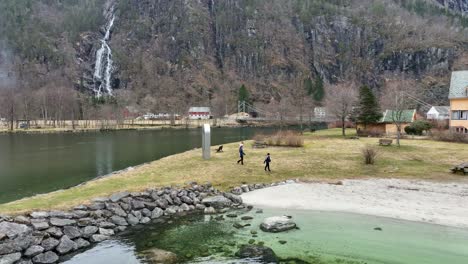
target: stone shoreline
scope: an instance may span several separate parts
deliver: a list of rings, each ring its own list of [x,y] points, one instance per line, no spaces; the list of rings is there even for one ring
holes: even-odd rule
[[[0,264],[28,264],[37,263],[41,264],[58,263],[62,257],[90,247],[94,244],[104,241],[132,226],[149,223],[153,220],[165,216],[175,216],[186,213],[197,212],[208,214],[214,214],[229,208],[244,208],[242,199],[239,195],[243,193],[267,187],[290,183],[295,181],[280,182],[282,183],[245,185],[233,188],[230,192],[224,193],[217,190],[209,183],[201,185],[193,183],[184,188],[167,187],[134,193],[126,192],[117,193],[105,198],[95,198],[90,204],[77,206],[69,211],[36,211],[29,214],[12,217],[0,214]]]

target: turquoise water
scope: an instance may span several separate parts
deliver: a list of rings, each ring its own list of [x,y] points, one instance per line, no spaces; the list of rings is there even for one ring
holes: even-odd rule
[[[177,253],[181,262],[189,263],[256,263],[252,260],[239,262],[234,255],[240,245],[250,243],[261,243],[273,249],[281,259],[295,259],[295,262],[287,261],[283,263],[304,263],[329,264],[333,263],[404,264],[466,264],[468,259],[468,230],[421,223],[397,220],[386,218],[344,213],[290,210],[264,209],[262,214],[257,214],[255,209],[249,212],[237,210],[237,214],[254,216],[253,220],[243,221],[238,218],[224,217],[224,220],[215,220],[212,216],[196,215],[186,216],[172,222],[156,223],[142,227],[138,227],[112,241],[108,241],[86,252],[76,255],[67,264],[88,263],[147,263],[141,252],[150,248],[157,248]],[[300,229],[275,234],[261,232],[258,225],[265,217],[284,214],[292,216]],[[252,225],[239,229],[232,227],[235,222]],[[379,226],[383,231],[373,229]],[[287,244],[279,243],[283,239]]]

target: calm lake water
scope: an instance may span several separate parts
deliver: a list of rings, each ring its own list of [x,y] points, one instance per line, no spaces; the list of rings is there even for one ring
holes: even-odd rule
[[[22,134],[0,135],[0,203],[6,202],[33,195],[52,191],[77,185],[83,182],[109,173],[195,148],[201,147],[201,129],[166,129],[164,130],[128,131],[52,134]],[[276,131],[276,128],[212,128],[212,146],[251,138],[256,133],[268,133]]]
[[[255,211],[237,211],[239,217],[235,218],[224,217],[224,220],[216,220],[212,216],[194,215],[183,217],[172,222],[154,223],[141,227],[132,228],[127,234],[120,235],[113,240],[102,243],[89,250],[74,256],[65,263],[70,264],[97,264],[102,263],[125,264],[136,264],[149,263],[141,253],[147,249],[156,248],[173,252],[177,254],[181,263],[258,263],[254,260],[239,260],[234,257],[240,245],[251,242],[256,244],[261,243],[270,248],[282,259],[288,259],[283,263],[344,264],[439,264],[443,263],[458,264],[466,264],[468,257],[468,230],[447,227],[436,225],[391,219],[387,218],[345,213],[275,209],[267,208],[260,215]],[[281,233],[266,233],[259,230],[259,225],[265,217],[284,214],[292,216],[300,229]],[[252,225],[241,229],[232,227],[235,222]],[[243,221],[238,218],[243,215],[254,216],[253,220]],[[383,231],[373,230],[379,226]],[[283,239],[287,244],[278,243]]]

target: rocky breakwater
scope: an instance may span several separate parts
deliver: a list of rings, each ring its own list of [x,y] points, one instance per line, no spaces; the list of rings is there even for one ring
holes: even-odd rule
[[[227,207],[237,207],[242,206],[242,199],[236,195],[229,193],[225,194],[218,191],[209,184],[201,185],[193,183],[184,188],[177,188],[169,187],[158,189],[150,189],[146,191],[134,193],[126,192],[117,193],[107,197],[94,199],[90,204],[77,206],[69,211],[33,212],[27,215],[13,216],[0,216],[0,264],[9,264],[18,263],[25,264],[38,263],[43,264],[59,262],[62,256],[90,247],[94,244],[108,239],[132,226],[149,223],[154,219],[167,216],[168,217],[189,212],[197,212],[214,213]]]

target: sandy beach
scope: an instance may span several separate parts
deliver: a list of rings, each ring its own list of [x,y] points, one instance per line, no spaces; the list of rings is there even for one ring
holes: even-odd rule
[[[364,214],[437,224],[455,227],[468,228],[468,183],[440,183],[414,180],[380,179],[371,179],[369,180],[344,180],[342,185],[336,185],[325,183],[301,183],[287,184],[249,192],[242,195],[244,202],[255,206],[309,210],[334,211]]]

